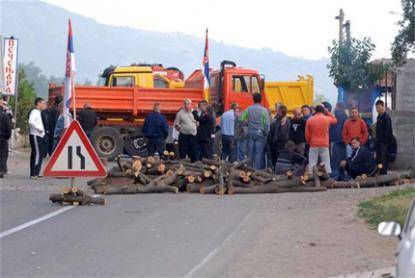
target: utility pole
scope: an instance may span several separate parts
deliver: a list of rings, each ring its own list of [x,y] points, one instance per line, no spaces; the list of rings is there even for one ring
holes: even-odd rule
[[[337,20],[339,20],[339,47],[340,47],[343,41],[343,38],[344,18],[345,15],[342,9],[340,9],[339,14],[339,15],[334,18]]]
[[[345,30],[346,34],[346,44],[349,48],[351,44],[351,25],[350,20],[349,21],[348,19],[344,25]]]

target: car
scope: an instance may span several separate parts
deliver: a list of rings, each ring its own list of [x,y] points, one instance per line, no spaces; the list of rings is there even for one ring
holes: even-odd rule
[[[396,255],[396,277],[401,278],[409,278],[415,277],[415,200],[413,200],[411,204],[410,208],[407,214],[405,222],[403,228],[401,228],[400,224],[396,222],[383,222],[379,223],[378,228],[378,234],[386,236],[393,236],[398,237],[399,241],[397,250]]]

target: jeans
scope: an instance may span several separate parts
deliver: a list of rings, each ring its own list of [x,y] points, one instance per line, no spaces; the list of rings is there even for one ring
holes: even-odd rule
[[[153,156],[157,151],[160,157],[163,153],[165,149],[165,141],[162,137],[150,136],[152,137],[148,137],[148,155]]]
[[[212,154],[211,149],[212,149],[211,144],[211,140],[199,140],[198,142],[197,140],[198,152],[198,160],[202,160],[200,159],[205,158],[211,159],[212,158]]]
[[[263,169],[265,165],[265,157],[264,153],[266,142],[266,137],[263,131],[259,130],[248,131],[248,157],[252,166],[257,170]]]
[[[191,162],[195,162],[197,159],[197,149],[196,136],[192,135],[188,134],[190,135],[180,133],[179,136],[178,145],[179,151],[179,155],[181,159],[185,159],[188,156],[191,160]]]
[[[353,150],[351,146],[348,144],[346,146],[346,158],[350,158],[352,154]]]
[[[332,143],[331,162],[331,166],[333,173],[333,175],[332,175],[334,179],[337,179],[340,173],[340,163],[341,161],[346,159],[346,145],[342,142],[334,142],[336,143]]]
[[[248,140],[247,138],[243,138],[241,139],[237,139],[237,154],[238,160],[242,160],[246,158],[248,154]]]
[[[329,148],[327,147],[310,147],[309,152],[309,161],[308,168],[307,172],[312,173],[313,169],[313,167],[317,165],[318,161],[319,157],[321,161],[323,163],[324,163],[327,174],[331,174],[332,172],[330,164],[330,157]]]
[[[236,141],[235,136],[223,135],[222,136],[222,150],[221,159],[226,160],[227,157],[230,162],[234,162],[236,159]]]

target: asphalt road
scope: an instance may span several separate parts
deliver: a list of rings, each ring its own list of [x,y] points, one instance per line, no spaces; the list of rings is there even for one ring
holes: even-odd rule
[[[29,180],[27,176],[28,168],[28,153],[12,153],[9,165],[12,174],[0,181],[0,277],[229,277],[325,277],[370,270],[392,266],[396,240],[382,238],[356,217],[356,209],[359,202],[398,188],[352,189],[338,190],[316,193],[298,193],[219,196],[183,193],[179,194],[112,195],[106,197],[108,204],[104,206],[64,207],[48,202],[48,194],[59,192],[69,181],[55,179]],[[85,180],[79,179],[76,184],[86,191]],[[38,222],[45,216],[53,214],[51,218]],[[14,229],[28,223],[25,229]]]
[[[153,194],[146,195],[109,196],[107,206],[98,206],[76,207],[54,217],[4,237],[1,239],[1,277],[58,277],[64,276],[83,277],[87,276],[164,277],[219,276],[230,262],[247,248],[264,220],[251,196],[219,197],[194,194]],[[1,198],[1,232],[62,208],[46,202],[47,194],[43,192],[2,191]]]

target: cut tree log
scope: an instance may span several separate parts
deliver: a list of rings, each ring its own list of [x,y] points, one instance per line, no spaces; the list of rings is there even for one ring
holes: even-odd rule
[[[48,199],[54,203],[61,203],[61,204],[65,203],[69,203],[73,204],[75,202],[82,205],[93,204],[99,204],[104,205],[106,202],[104,197],[100,196],[97,197],[95,196],[84,195],[80,196],[73,196],[69,194],[51,194]]]
[[[237,187],[234,188],[234,194],[246,194],[267,193],[276,193],[295,192],[309,192],[324,191],[327,189],[324,187],[319,187],[303,186],[299,186],[288,188],[281,188],[273,184],[268,184],[264,185],[260,185],[249,188]]]
[[[207,185],[209,186],[203,185],[201,186],[199,192],[202,194],[211,194],[215,193],[215,190],[218,186],[218,184],[213,184],[215,185]]]

